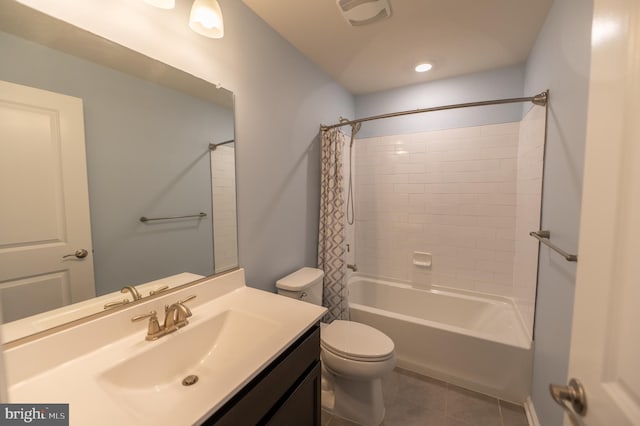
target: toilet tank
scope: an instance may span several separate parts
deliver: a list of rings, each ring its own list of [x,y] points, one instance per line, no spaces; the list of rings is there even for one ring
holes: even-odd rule
[[[322,305],[323,287],[323,280],[324,272],[316,268],[304,267],[280,279],[276,282],[276,286],[278,294],[294,298],[318,305]]]

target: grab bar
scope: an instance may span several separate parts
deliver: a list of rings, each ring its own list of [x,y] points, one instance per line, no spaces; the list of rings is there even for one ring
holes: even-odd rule
[[[564,257],[567,261],[572,262],[577,262],[579,256],[572,254],[570,254],[563,250],[558,247],[549,240],[550,236],[550,231],[546,230],[542,230],[538,231],[533,231],[528,234],[537,239],[542,243],[546,245]]]
[[[143,223],[151,221],[166,220],[176,219],[187,218],[196,218],[194,217],[200,218],[208,216],[205,212],[200,212],[199,214],[180,216],[163,217],[155,218],[150,218],[143,216],[139,218],[140,222],[144,222]]]

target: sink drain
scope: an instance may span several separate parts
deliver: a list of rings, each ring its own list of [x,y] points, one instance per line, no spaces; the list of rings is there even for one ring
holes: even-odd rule
[[[186,386],[190,386],[195,384],[199,380],[198,376],[194,375],[189,375],[182,380],[182,385]]]

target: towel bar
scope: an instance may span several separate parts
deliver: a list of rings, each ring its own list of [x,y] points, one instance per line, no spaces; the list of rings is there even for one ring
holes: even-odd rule
[[[550,236],[550,231],[546,230],[542,230],[538,231],[533,231],[528,234],[537,239],[542,243],[546,245],[564,257],[567,261],[572,262],[577,262],[579,256],[572,254],[570,254],[556,246],[549,240]]]
[[[182,218],[200,218],[205,217],[208,215],[206,213],[202,212],[198,214],[181,216],[161,217],[157,218],[140,217],[139,221],[145,223],[145,222],[161,220],[181,219]]]

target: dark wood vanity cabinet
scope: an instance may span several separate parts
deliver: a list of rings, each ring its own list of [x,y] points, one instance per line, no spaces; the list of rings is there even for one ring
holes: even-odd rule
[[[320,398],[321,386],[320,345],[320,330],[316,324],[301,337],[220,409],[204,422],[205,425],[237,426],[252,425],[272,425],[319,426],[321,411]]]

